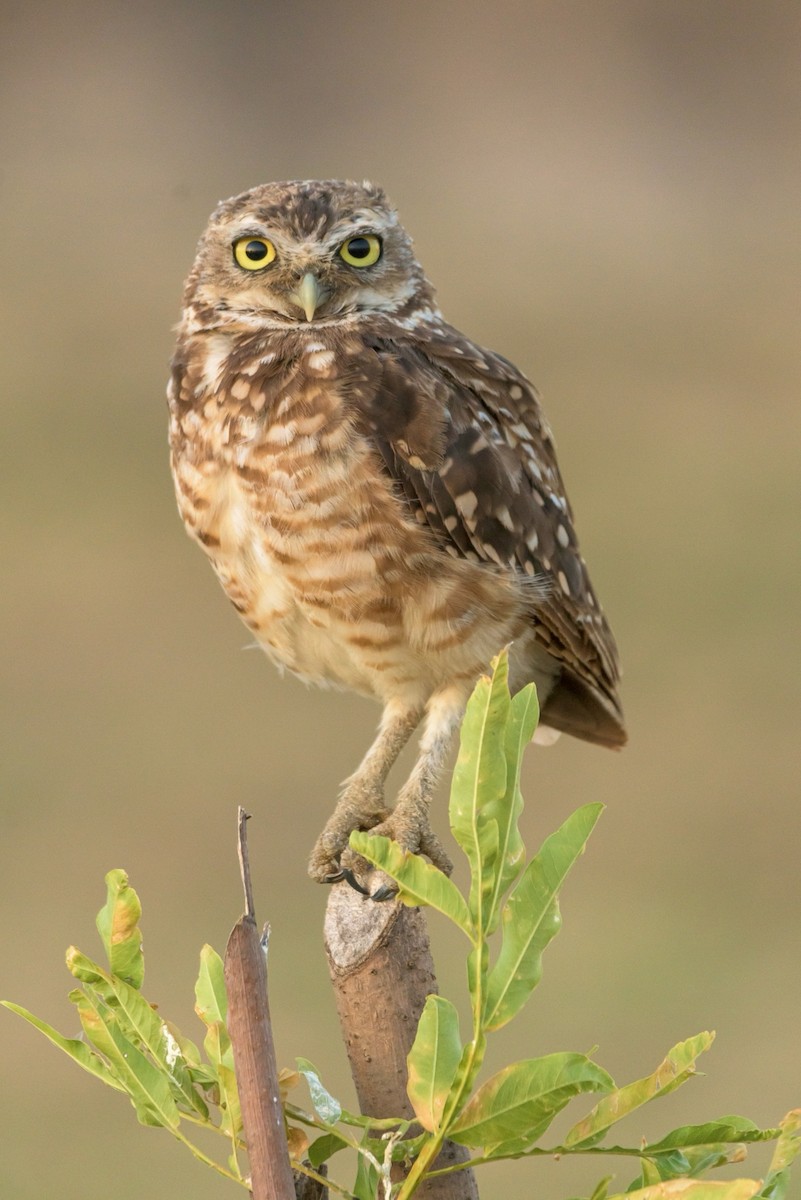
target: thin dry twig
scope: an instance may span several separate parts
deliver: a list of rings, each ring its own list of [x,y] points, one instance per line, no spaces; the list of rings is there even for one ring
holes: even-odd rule
[[[247,823],[252,816],[239,805],[238,810],[238,837],[237,842],[241,876],[245,899],[245,914],[255,921],[255,907],[253,895],[247,840]]]

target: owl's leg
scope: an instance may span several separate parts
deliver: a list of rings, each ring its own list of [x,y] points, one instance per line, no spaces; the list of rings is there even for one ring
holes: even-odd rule
[[[469,688],[451,685],[433,694],[426,707],[426,719],[418,758],[409,778],[400,791],[395,807],[385,820],[372,828],[372,832],[392,838],[409,851],[427,856],[435,866],[448,875],[452,872],[452,863],[440,841],[431,829],[429,814],[430,802],[442,773],[454,735],[458,729],[463,715]],[[372,895],[373,900],[386,900],[396,893],[397,887],[382,874],[382,881]]]
[[[356,829],[371,829],[384,819],[388,812],[384,799],[384,786],[388,773],[419,723],[423,712],[422,707],[413,707],[390,701],[385,707],[377,736],[356,771],[344,781],[336,808],[326,824],[312,851],[308,869],[310,876],[318,882],[333,883],[346,877],[339,858],[348,845],[350,833]]]

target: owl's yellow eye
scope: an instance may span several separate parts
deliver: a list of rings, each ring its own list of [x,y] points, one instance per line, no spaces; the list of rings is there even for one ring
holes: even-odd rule
[[[376,235],[363,235],[349,238],[340,248],[339,253],[342,259],[350,265],[358,268],[372,266],[377,262],[381,254],[382,246],[381,240]]]
[[[252,271],[260,270],[272,262],[276,257],[276,249],[272,242],[267,239],[259,237],[243,237],[236,241],[233,248],[235,259],[238,265],[247,270]]]

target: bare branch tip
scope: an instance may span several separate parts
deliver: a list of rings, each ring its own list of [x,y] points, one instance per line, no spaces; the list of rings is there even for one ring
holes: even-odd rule
[[[252,815],[245,811],[243,807],[239,805],[237,822],[238,836],[238,853],[240,865],[240,870],[245,899],[245,913],[248,918],[255,920],[255,907],[252,886],[247,839],[247,823]]]

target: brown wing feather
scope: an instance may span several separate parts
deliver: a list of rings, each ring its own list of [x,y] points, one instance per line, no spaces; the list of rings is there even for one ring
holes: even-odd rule
[[[556,728],[612,746],[626,741],[618,692],[619,666],[615,641],[594,593],[578,544],[551,434],[531,383],[506,359],[478,347],[449,325],[440,322],[426,328],[424,340],[374,340],[370,347],[381,366],[365,412],[371,434],[387,468],[422,522],[426,523],[450,553],[514,569],[522,575],[550,581],[548,587],[533,590],[532,617],[538,642],[562,665],[561,679],[545,706],[544,719]]]

